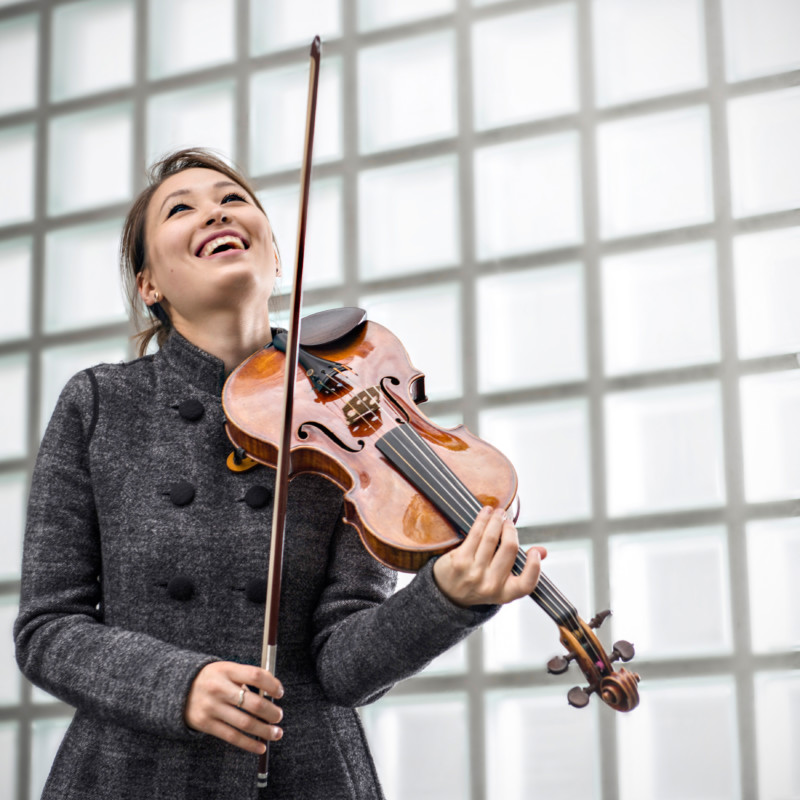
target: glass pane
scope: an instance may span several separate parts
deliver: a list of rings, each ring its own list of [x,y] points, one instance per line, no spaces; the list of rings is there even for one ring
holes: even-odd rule
[[[579,263],[565,266],[542,268],[480,278],[477,283],[477,296],[479,300],[479,317],[483,324],[476,324],[479,371],[479,388],[483,392],[583,379],[586,375],[583,268]]]
[[[750,502],[759,502],[800,497],[800,374],[796,371],[742,377],[741,382],[742,426],[746,499]]]
[[[57,6],[53,10],[53,46],[51,68],[51,99],[58,101],[131,84],[134,79],[135,21],[133,3],[129,0],[90,0]]]
[[[1,722],[0,727],[0,775],[5,775],[4,784],[4,797],[10,800],[17,797],[17,787],[18,783],[17,774],[18,752],[18,722]]]
[[[3,554],[3,558],[0,562],[0,580],[10,580],[19,578],[21,568],[22,546],[27,494],[26,474],[22,472],[0,473],[0,519],[4,520],[0,532],[0,550]]]
[[[58,332],[80,327],[125,321],[126,315],[116,264],[118,260],[120,226],[119,220],[84,227],[56,231],[48,234],[46,241],[45,315],[44,325],[47,332]]]
[[[734,253],[736,288],[736,310],[739,357],[747,358],[800,351],[800,317],[797,313],[795,299],[800,293],[800,230],[794,228],[783,230],[743,235],[734,238]]]
[[[594,41],[596,56],[595,89],[598,105],[603,106],[692,89],[706,84],[703,7],[701,0],[595,0],[592,8]]]
[[[758,673],[755,678],[755,701],[758,768],[759,800],[783,800],[800,796],[800,767],[796,755],[800,747],[800,672]]]
[[[454,37],[451,32],[433,34],[361,50],[358,64],[359,86],[359,147],[362,152],[373,152],[422,142],[455,134],[457,125]]]
[[[250,46],[252,55],[258,55],[294,46],[308,45],[309,49],[315,35],[320,35],[323,40],[323,55],[326,41],[341,35],[341,13],[339,0],[251,0],[250,13]]]
[[[235,151],[234,83],[226,82],[153,96],[149,101],[147,118],[148,136],[147,160],[149,164],[166,153],[182,148],[197,146],[199,139],[202,146],[213,149],[229,159]]]
[[[31,299],[31,276],[32,260],[31,241],[27,239],[18,239],[0,243],[0,282],[7,297],[13,298],[14,302],[5,304],[3,313],[0,317],[0,341],[16,339],[30,335]]]
[[[795,208],[800,205],[800,159],[796,159],[796,143],[800,137],[800,87],[757,95],[737,98],[730,101],[728,110],[733,214],[738,217]]]
[[[717,310],[717,283],[715,249],[711,241],[683,246],[637,252],[605,258],[602,262],[603,336],[606,374],[615,375],[717,361],[719,357],[719,324]]]
[[[485,259],[576,244],[582,237],[580,168],[577,133],[570,132],[478,149],[475,154],[475,192],[476,244],[479,259]]]
[[[475,125],[478,130],[572,112],[578,107],[576,14],[574,4],[564,4],[482,21],[473,26],[473,47],[475,98]]]
[[[13,624],[17,616],[19,607],[18,597],[9,595],[0,596],[0,706],[6,706],[19,704],[21,699],[21,675],[17,666],[14,653]]]
[[[708,114],[706,107],[697,107],[610,122],[599,126],[598,137],[601,233],[605,238],[637,234],[652,230],[673,228],[710,221],[713,215]]]
[[[461,304],[459,287],[453,284],[442,284],[408,291],[363,296],[357,305],[367,310],[369,319],[381,323],[399,338],[406,350],[413,366],[424,373],[426,393],[431,400],[460,396],[462,389],[461,362]]]
[[[128,349],[127,338],[116,338],[73,345],[48,348],[43,351],[41,360],[42,401],[39,418],[40,424],[40,432],[43,433],[63,387],[72,376],[81,370],[100,363],[117,363],[126,359]]]
[[[607,450],[608,512],[613,516],[721,505],[725,500],[725,491],[719,387],[715,382],[627,392],[607,396],[605,409]]]
[[[342,182],[340,178],[312,182],[310,195],[304,261],[303,287],[307,289],[340,283],[343,275],[343,211]],[[289,186],[260,192],[258,196],[267,212],[280,248],[284,274],[279,279],[280,292],[290,292],[292,287],[293,270],[296,257],[296,244],[299,209],[299,185],[293,183]]]
[[[800,564],[800,522],[796,519],[759,520],[747,524],[747,532],[751,633],[752,644],[754,652],[768,652],[790,650],[800,650],[800,616],[795,612],[800,606],[800,583],[797,579],[797,569]]]
[[[3,82],[3,88],[0,94],[0,115],[24,110],[35,107],[37,101],[38,85],[38,16],[32,15],[9,20],[0,24],[0,75],[8,76]],[[13,80],[8,78],[13,75]]]
[[[495,671],[530,668],[543,672],[549,659],[565,652],[559,641],[558,630],[550,618],[532,600],[523,599],[505,606],[483,627],[484,668],[488,671]],[[589,618],[594,614],[591,585],[592,555],[590,542],[541,542],[548,548],[548,555],[543,564],[543,571],[579,611],[579,615]],[[580,672],[573,666],[575,680],[579,680]]]
[[[32,724],[31,762],[31,786],[30,799],[35,800],[41,797],[47,777],[62,739],[71,720],[66,718],[34,720]]]
[[[728,80],[733,81],[800,68],[800,52],[798,48],[796,32],[800,29],[800,5],[794,0],[723,0],[726,43],[725,48]]]
[[[455,0],[406,0],[390,2],[383,0],[358,0],[358,12],[359,30],[363,31],[400,24],[414,20],[427,18],[444,14],[455,10],[456,4]]]
[[[563,689],[525,690],[490,691],[486,694],[487,742],[487,797],[491,800],[529,800],[533,798],[597,800],[601,799],[599,737],[596,703],[579,714],[567,705]]]
[[[34,126],[24,126],[0,131],[0,172],[4,177],[4,185],[13,187],[13,191],[0,192],[0,226],[16,223],[27,222],[33,219],[34,213],[35,148],[36,139]]]
[[[457,161],[453,156],[362,172],[359,176],[359,253],[360,273],[367,279],[403,275],[457,263],[460,257]]]
[[[28,398],[29,363],[27,355],[15,355],[0,358],[0,407],[3,411],[0,415],[0,459],[9,459],[25,457],[27,450],[28,414],[29,405]]]
[[[149,20],[149,74],[151,78],[158,78],[228,62],[235,58],[235,37],[234,33],[235,7],[234,0],[150,0],[148,8]]]
[[[658,533],[615,536],[610,539],[610,575],[612,618],[614,638],[634,641],[639,653],[650,659],[708,655],[730,652],[732,647],[726,530],[720,527],[663,531]]]
[[[589,465],[589,426],[585,400],[571,400],[561,402],[503,407],[480,413],[480,436],[504,453],[514,465],[518,475],[521,511],[517,525],[539,524],[586,518],[591,515],[591,491]]]
[[[127,200],[131,195],[132,110],[128,104],[104,107],[57,118],[51,119],[49,146],[48,209],[50,214],[60,214]]]
[[[301,164],[305,133],[308,86],[308,63],[265,71],[253,75],[250,88],[250,145],[251,173],[258,174],[296,168]],[[341,60],[332,58],[325,61],[325,69],[320,71],[313,157],[315,164],[340,158],[343,152],[341,110]]]
[[[740,797],[735,690],[732,679],[726,677],[677,681],[647,681],[647,702],[642,702],[634,713],[616,716],[618,748],[619,800],[735,800]]]
[[[395,800],[441,800],[445,798],[460,798],[469,796],[469,772],[465,767],[468,763],[468,727],[466,699],[457,695],[427,695],[384,699],[362,710],[367,735],[386,796]]]

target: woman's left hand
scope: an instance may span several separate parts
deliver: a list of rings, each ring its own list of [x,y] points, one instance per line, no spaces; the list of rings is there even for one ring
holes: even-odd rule
[[[520,575],[516,576],[511,573],[519,547],[517,531],[502,509],[484,507],[461,545],[438,558],[433,567],[434,577],[440,590],[455,604],[464,607],[483,604],[504,604],[529,594],[534,590],[539,577],[541,560],[547,555],[545,547],[533,546],[528,550],[526,564]]]

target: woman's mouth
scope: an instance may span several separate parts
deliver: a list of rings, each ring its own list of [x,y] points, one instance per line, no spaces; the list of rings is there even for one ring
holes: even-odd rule
[[[199,258],[206,258],[224,252],[232,250],[248,250],[247,243],[240,237],[235,235],[225,234],[214,238],[205,243],[196,254]]]

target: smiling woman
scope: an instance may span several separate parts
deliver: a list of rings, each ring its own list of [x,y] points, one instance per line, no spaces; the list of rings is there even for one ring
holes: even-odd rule
[[[227,373],[272,340],[268,303],[281,263],[270,222],[244,176],[203,150],[185,150],[163,159],[151,170],[151,183],[134,203],[122,232],[122,270],[134,314],[145,304],[150,316],[139,336],[140,358],[128,363],[96,366],[74,376],[64,388],[41,445],[32,484],[25,543],[20,611],[15,627],[18,664],[30,680],[78,709],[53,765],[43,798],[135,799],[257,798],[256,757],[271,741],[269,799],[376,800],[382,793],[355,707],[380,698],[394,683],[418,671],[493,615],[496,605],[530,594],[538,581],[540,549],[533,548],[521,576],[510,574],[518,549],[517,531],[501,510],[483,509],[461,547],[425,566],[406,587],[393,595],[394,573],[371,558],[343,517],[343,495],[337,487],[314,474],[295,477],[289,496],[278,658],[274,673],[259,667],[274,471],[265,466],[236,471],[225,466],[231,446],[224,434],[221,392]],[[159,351],[144,354],[155,335]]]

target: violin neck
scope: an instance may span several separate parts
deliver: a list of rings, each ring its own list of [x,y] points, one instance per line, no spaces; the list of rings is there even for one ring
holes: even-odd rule
[[[481,502],[476,498],[411,425],[402,424],[390,430],[376,441],[376,447],[387,459],[421,494],[427,498],[450,523],[462,538],[468,533],[482,508]],[[536,587],[530,596],[551,618],[558,625],[568,624],[577,617],[577,610],[557,588],[546,575],[542,573]],[[520,547],[511,571],[514,575],[520,574],[526,562],[526,553]]]

